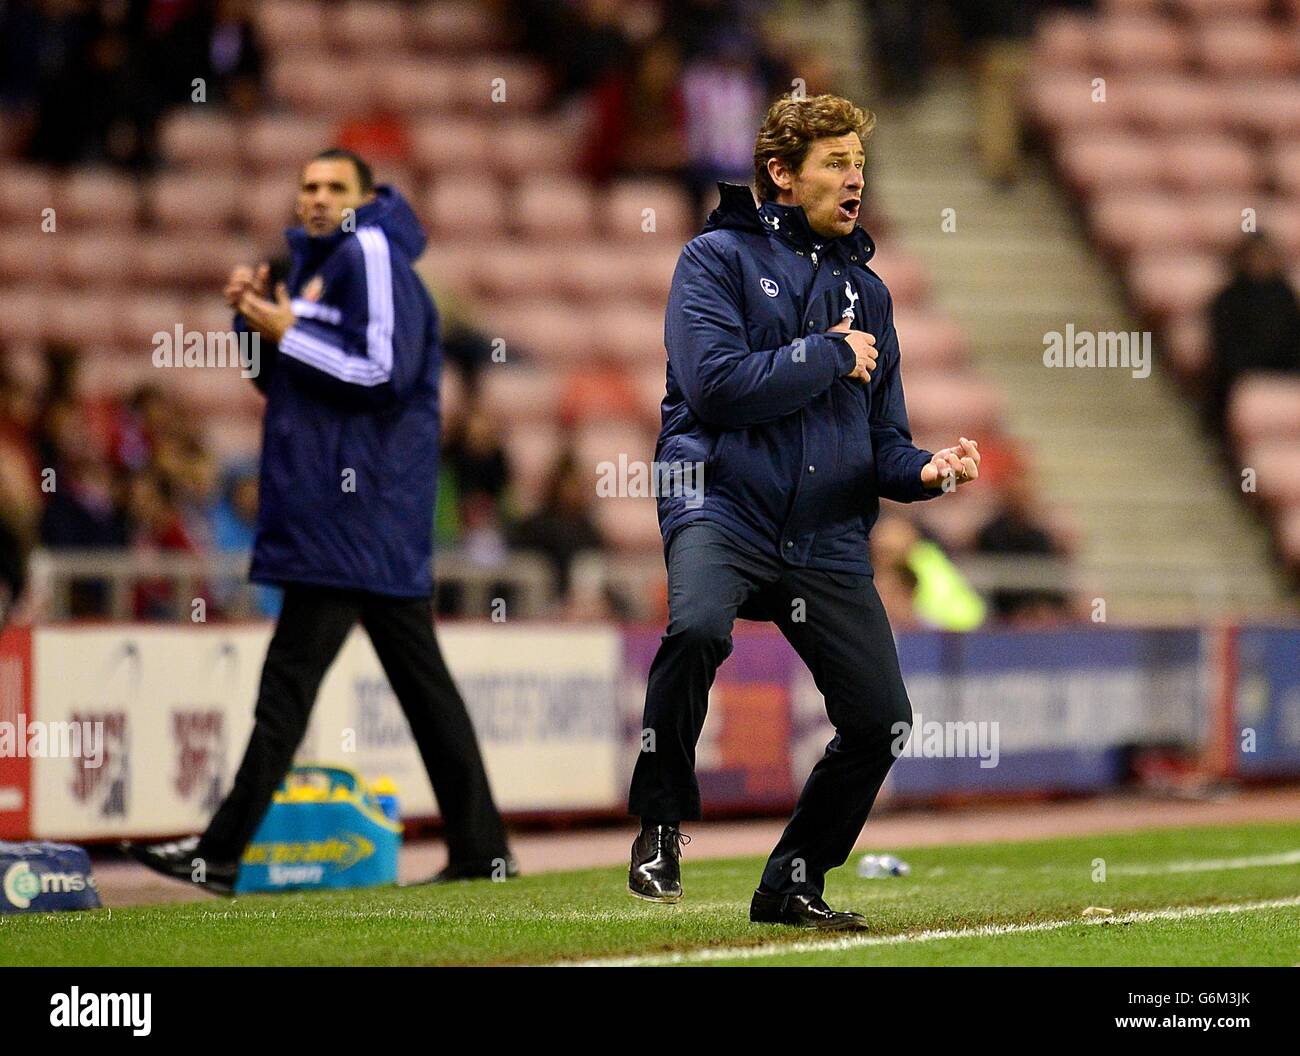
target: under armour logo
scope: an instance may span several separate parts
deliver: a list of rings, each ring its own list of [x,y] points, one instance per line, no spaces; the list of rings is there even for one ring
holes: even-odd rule
[[[760,214],[762,221],[767,224],[775,230],[779,228],[779,217],[773,216],[766,214]]]

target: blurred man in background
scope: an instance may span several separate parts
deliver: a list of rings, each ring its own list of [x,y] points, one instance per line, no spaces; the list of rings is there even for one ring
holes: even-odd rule
[[[425,235],[407,203],[392,187],[375,187],[369,165],[351,152],[330,149],[304,167],[296,207],[301,226],[287,232],[293,266],[271,296],[268,266],[235,268],[224,294],[237,313],[235,329],[261,337],[262,358],[256,384],[267,395],[257,533],[252,566],[253,581],[285,587],[283,607],[264,667],[252,735],[233,787],[201,838],[131,849],[138,859],[158,872],[226,894],[233,890],[240,859],[283,779],[306,729],[320,684],[357,620],[364,626],[411,727],[445,821],[450,864],[434,881],[516,874],[467,710],[445,664],[433,631],[432,527],[438,465],[440,357],[436,308],[412,266],[425,247]]]

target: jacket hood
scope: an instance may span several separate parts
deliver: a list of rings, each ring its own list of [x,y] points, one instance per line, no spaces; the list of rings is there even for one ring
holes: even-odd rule
[[[420,222],[404,197],[394,188],[388,185],[376,186],[374,199],[359,208],[356,214],[356,227],[378,226],[393,244],[411,260],[417,259],[423,252],[427,243],[427,237]],[[334,245],[347,235],[341,228],[319,238],[308,236],[304,228],[300,226],[289,229],[285,236],[294,249],[313,244],[325,247]]]
[[[718,182],[719,204],[708,216],[704,231],[724,229],[760,232],[779,237],[800,248],[810,248],[819,242],[843,243],[855,250],[864,264],[875,254],[875,244],[868,234],[859,224],[847,235],[831,240],[822,239],[813,232],[802,207],[783,205],[771,201],[758,205],[750,188],[746,185]]]

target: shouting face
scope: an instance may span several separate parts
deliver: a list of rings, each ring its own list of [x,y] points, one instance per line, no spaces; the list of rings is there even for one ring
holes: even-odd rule
[[[780,204],[802,206],[813,231],[828,239],[849,234],[857,224],[864,185],[863,170],[865,155],[860,137],[854,131],[843,135],[823,137],[813,141],[803,162],[797,170],[791,170],[779,157],[768,160],[768,172],[779,191],[777,199]]]

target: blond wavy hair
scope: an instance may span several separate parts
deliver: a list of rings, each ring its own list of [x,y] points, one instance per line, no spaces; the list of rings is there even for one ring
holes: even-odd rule
[[[876,123],[875,115],[844,98],[828,94],[802,98],[785,95],[775,101],[769,109],[756,139],[754,154],[755,186],[760,201],[775,199],[780,192],[767,171],[768,159],[779,158],[793,171],[797,171],[803,163],[814,140],[856,132],[865,143]]]

